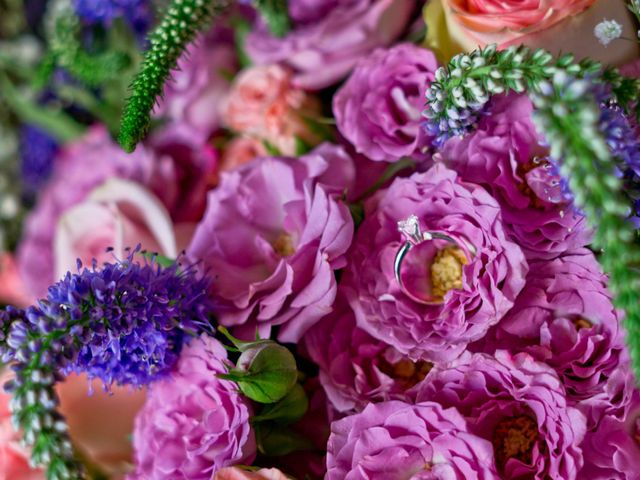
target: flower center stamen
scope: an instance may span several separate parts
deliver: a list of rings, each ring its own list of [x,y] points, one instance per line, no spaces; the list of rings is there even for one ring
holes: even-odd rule
[[[383,357],[379,363],[378,367],[383,373],[396,380],[403,390],[408,390],[423,380],[433,367],[432,363],[425,361],[421,361],[413,362],[407,359],[404,359],[392,364],[387,362]]]
[[[441,300],[449,290],[456,289],[461,289],[463,286],[462,282],[463,266],[468,264],[468,258],[460,247],[450,246],[439,251],[436,255],[431,266],[432,296]]]
[[[584,328],[589,328],[593,327],[593,324],[588,320],[582,317],[576,317],[571,320],[575,327],[577,331],[578,331]]]
[[[276,254],[281,257],[288,257],[294,254],[295,250],[292,238],[288,233],[283,232],[278,235],[275,241],[271,243],[273,249]]]
[[[500,420],[494,429],[492,443],[494,447],[496,464],[501,471],[510,458],[515,458],[528,465],[532,463],[532,456],[533,448],[539,438],[538,426],[535,420],[528,415],[517,415],[519,416],[507,417]]]

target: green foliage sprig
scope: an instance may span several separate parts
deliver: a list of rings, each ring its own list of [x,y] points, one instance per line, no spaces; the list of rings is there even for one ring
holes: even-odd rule
[[[47,38],[50,51],[50,57],[46,59],[44,71],[50,73],[54,70],[50,67],[54,63],[66,69],[73,76],[88,86],[99,86],[106,81],[120,74],[129,61],[128,57],[124,53],[116,51],[107,51],[103,53],[90,53],[85,50],[80,41],[81,35],[81,23],[74,10],[70,0],[55,0],[50,6],[47,12],[46,29]]]
[[[172,70],[176,67],[178,60],[188,46],[202,29],[209,25],[213,17],[225,10],[230,4],[231,0],[172,0],[160,24],[149,36],[150,47],[145,56],[141,70],[131,85],[131,94],[124,109],[118,141],[125,151],[132,152],[148,130],[151,112]]]
[[[551,156],[559,161],[562,175],[567,178],[575,197],[575,204],[584,211],[589,222],[595,230],[594,245],[603,251],[599,259],[604,269],[609,275],[609,288],[615,296],[616,305],[625,311],[624,323],[627,333],[627,341],[637,379],[640,379],[640,303],[637,298],[640,287],[640,247],[634,240],[633,226],[626,220],[629,208],[621,191],[622,185],[614,170],[615,164],[604,138],[598,127],[599,108],[590,90],[589,81],[572,79],[565,72],[557,72],[551,82],[544,82],[532,97],[536,110],[534,117],[537,126],[544,133],[551,148]]]
[[[254,4],[264,19],[273,35],[277,37],[282,37],[290,30],[291,25],[287,7],[287,0],[254,0]]]
[[[11,407],[14,421],[21,430],[25,443],[32,447],[31,464],[39,466],[46,465],[46,480],[79,480],[86,477],[84,467],[75,457],[73,447],[69,437],[67,424],[57,410],[59,402],[54,387],[56,379],[53,365],[49,363],[44,355],[50,348],[50,344],[62,335],[68,335],[67,331],[57,330],[44,337],[34,337],[29,340],[41,344],[40,352],[32,353],[21,363],[17,364],[16,380],[10,383],[8,389],[12,394]]]
[[[456,55],[446,67],[441,67],[437,70],[434,81],[427,92],[428,104],[424,114],[429,120],[432,132],[443,140],[450,136],[464,133],[476,120],[477,114],[489,100],[492,95],[513,91],[518,93],[537,90],[541,82],[550,79],[557,71],[561,70],[578,77],[597,74],[601,68],[600,64],[588,59],[576,63],[572,54],[566,54],[556,59],[549,53],[541,49],[532,52],[527,46],[513,46],[499,52],[494,44],[467,54]]]

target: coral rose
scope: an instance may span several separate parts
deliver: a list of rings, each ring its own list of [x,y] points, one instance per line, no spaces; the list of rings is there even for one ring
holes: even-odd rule
[[[224,119],[228,127],[238,132],[268,143],[283,155],[296,155],[300,144],[314,146],[321,140],[309,127],[309,122],[320,115],[320,103],[313,97],[301,90],[293,87],[291,83],[291,72],[277,65],[251,67],[241,72],[235,79],[224,108]]]

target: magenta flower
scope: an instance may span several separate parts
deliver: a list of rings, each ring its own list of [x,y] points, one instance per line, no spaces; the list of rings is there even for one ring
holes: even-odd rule
[[[589,250],[583,249],[568,254],[551,261],[540,261],[531,263],[526,286],[518,297],[513,308],[497,326],[474,348],[490,353],[498,349],[507,349],[514,352],[526,351],[539,361],[547,363],[558,373],[565,387],[570,404],[575,405],[587,416],[589,428],[593,428],[603,415],[615,415],[624,419],[628,409],[634,383],[617,314],[611,302],[611,296],[606,288],[606,279],[594,255]]]
[[[354,311],[359,327],[413,359],[438,362],[452,360],[465,349],[467,344],[480,338],[507,313],[523,286],[528,266],[519,247],[505,238],[499,204],[480,186],[461,182],[455,172],[438,163],[427,172],[395,180],[387,190],[381,192],[366,205],[365,219],[359,229],[350,254],[350,263],[344,278],[345,292]],[[406,286],[412,295],[424,298],[431,296],[439,300],[436,304],[426,305],[411,298],[402,291],[394,275],[394,258],[405,239],[398,230],[397,222],[415,214],[423,230],[435,231],[454,236],[474,250],[476,255],[467,254],[460,248],[437,242],[424,242],[410,252],[405,261]]]
[[[435,402],[425,402],[413,405],[398,401],[391,401],[378,404],[369,404],[362,412],[332,423],[332,432],[328,442],[327,471],[326,480],[353,480],[365,478],[426,480],[431,479],[499,479],[493,467],[493,456],[490,442],[469,433],[463,417],[453,408],[444,408]]]
[[[627,480],[637,480],[640,476],[640,391],[636,391],[631,410],[624,421],[611,416],[604,417],[596,430],[592,432],[588,432],[582,445],[585,458],[585,464],[578,477],[593,480],[608,480],[612,479]]]
[[[432,401],[440,403],[445,408],[454,407],[466,418],[470,432],[493,443],[496,467],[502,479],[525,478],[539,480],[550,478],[569,480],[578,478],[577,474],[583,463],[583,455],[579,446],[585,434],[586,422],[584,415],[574,408],[567,405],[564,387],[555,372],[545,364],[535,361],[530,355],[523,353],[513,356],[505,351],[499,351],[493,356],[482,354],[466,354],[448,366],[434,369],[420,386],[417,396],[417,401]]]
[[[209,194],[207,213],[196,231],[187,253],[200,263],[214,279],[212,293],[220,305],[219,320],[222,325],[240,327],[235,331],[239,336],[254,337],[257,328],[263,338],[268,336],[272,326],[281,325],[278,336],[281,341],[294,342],[314,323],[331,311],[337,288],[334,271],[346,265],[345,254],[351,243],[354,226],[349,209],[338,197],[349,186],[343,183],[354,170],[349,158],[340,148],[323,144],[308,157],[300,159],[272,158],[258,159],[222,176],[220,186]]]
[[[177,365],[169,377],[152,385],[149,391],[145,405],[136,418],[133,441],[135,450],[135,472],[127,476],[128,480],[208,480],[222,467],[238,464],[251,464],[256,452],[255,439],[249,423],[251,408],[247,400],[238,393],[236,385],[232,381],[218,379],[217,374],[226,372],[226,349],[214,338],[203,336],[184,348]]]
[[[477,130],[463,138],[453,138],[446,143],[442,150],[443,161],[458,172],[463,180],[481,184],[496,198],[501,206],[508,235],[521,246],[528,258],[553,258],[564,251],[585,246],[590,242],[590,234],[583,216],[576,211],[563,192],[560,177],[556,175],[546,156],[548,151],[540,145],[540,139],[531,118],[533,107],[530,100],[524,95],[497,96],[492,104],[491,114],[481,120]]]
[[[357,326],[353,312],[339,292],[333,312],[313,326],[304,336],[305,347],[312,360],[320,366],[319,379],[332,405],[338,412],[346,412],[361,411],[369,402],[378,402],[392,399],[407,400],[410,396],[408,390],[425,378],[432,366],[429,362],[422,361],[412,362],[389,345],[372,337],[366,332]]]
[[[422,127],[421,113],[424,108],[426,90],[434,78],[434,73],[438,66],[435,56],[432,52],[409,43],[401,43],[389,49],[379,49],[359,62],[356,68],[347,81],[337,92],[333,100],[333,110],[340,133],[355,147],[356,151],[375,161],[393,162],[405,157],[425,157],[423,151],[428,145],[428,139]]]
[[[336,83],[348,74],[358,61],[376,48],[388,45],[400,35],[408,24],[417,3],[413,0],[323,0],[311,2],[303,0],[292,0],[287,3],[293,26],[291,31],[282,38],[272,36],[263,22],[259,21],[247,37],[246,50],[253,62],[260,64],[283,63],[297,72],[293,82],[297,87],[314,90],[323,88]]]

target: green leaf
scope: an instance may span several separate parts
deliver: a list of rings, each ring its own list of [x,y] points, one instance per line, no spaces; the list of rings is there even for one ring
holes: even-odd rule
[[[256,424],[255,429],[258,449],[263,455],[270,456],[283,456],[298,451],[307,451],[314,450],[314,446],[309,439],[297,433],[290,429],[274,424],[264,423],[266,424]]]
[[[276,403],[270,404],[266,404],[261,410],[259,415],[255,416],[251,419],[253,423],[268,421],[274,421],[279,424],[286,425],[293,423],[302,418],[307,411],[309,404],[308,399],[304,390],[300,384],[295,384],[293,388],[288,392],[286,396]]]
[[[277,37],[282,37],[290,30],[291,25],[288,13],[287,0],[254,0],[254,4],[256,8],[260,13],[267,24],[272,34]]]

